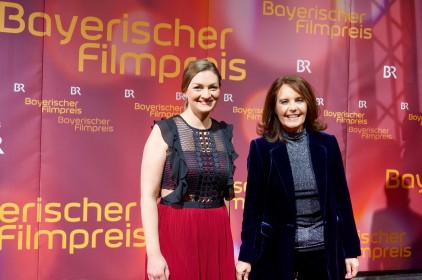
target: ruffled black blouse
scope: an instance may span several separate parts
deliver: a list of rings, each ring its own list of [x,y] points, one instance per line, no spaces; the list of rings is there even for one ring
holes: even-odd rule
[[[233,177],[235,169],[234,161],[238,156],[231,142],[233,126],[222,122],[218,122],[212,118],[212,126],[208,129],[198,129],[190,126],[179,114],[168,119],[164,119],[155,122],[160,128],[163,138],[169,147],[162,179],[162,188],[174,191],[160,199],[161,204],[187,208],[211,208],[223,206],[224,202],[223,199],[229,200],[234,198]]]

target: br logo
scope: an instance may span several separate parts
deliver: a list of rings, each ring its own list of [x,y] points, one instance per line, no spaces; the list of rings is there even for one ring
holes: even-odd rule
[[[311,64],[309,60],[297,60],[297,69],[296,69],[298,73],[304,72],[307,71],[308,73],[312,73],[310,69],[310,66]]]
[[[136,92],[132,89],[125,89],[125,90],[124,94],[125,98],[135,98],[134,93]]]
[[[14,83],[14,92],[25,92],[25,88],[24,90],[25,85],[22,83]]]
[[[70,90],[70,94],[73,95],[81,95],[81,88],[76,86],[71,86]]]
[[[395,66],[390,66],[384,65],[384,69],[383,78],[384,78],[388,79],[392,77],[395,79],[397,79],[396,70],[397,70]]]

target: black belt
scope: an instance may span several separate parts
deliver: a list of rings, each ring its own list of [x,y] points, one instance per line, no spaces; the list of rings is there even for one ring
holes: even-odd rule
[[[161,198],[160,203],[160,204],[168,206],[170,206],[178,208],[198,208],[205,209],[214,208],[218,208],[224,205],[224,200],[222,199],[217,200],[209,202],[188,201],[183,201],[179,203],[172,203],[165,200],[165,198]]]

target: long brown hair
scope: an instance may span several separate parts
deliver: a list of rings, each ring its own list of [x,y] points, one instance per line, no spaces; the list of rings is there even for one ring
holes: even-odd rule
[[[288,85],[304,99],[307,105],[307,111],[304,126],[308,131],[321,131],[326,129],[327,125],[319,119],[319,108],[316,101],[315,92],[314,88],[304,79],[298,76],[292,75],[287,75],[289,76],[280,77],[275,80],[267,92],[262,115],[262,120],[258,124],[256,130],[258,134],[263,136],[270,142],[285,141],[281,133],[282,127],[275,110],[276,107],[277,95],[283,84]]]

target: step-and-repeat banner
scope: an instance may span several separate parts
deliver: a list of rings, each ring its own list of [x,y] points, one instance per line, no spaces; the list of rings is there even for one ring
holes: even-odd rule
[[[246,185],[246,159],[250,140],[256,137],[255,128],[259,120],[266,91],[276,77],[288,74],[299,74],[316,87],[322,117],[328,124],[328,131],[338,138],[344,158],[363,254],[360,258],[362,271],[422,269],[422,181],[421,177],[422,93],[422,2],[417,0],[362,1],[346,0],[212,0],[194,1],[136,0],[112,1],[0,0],[0,279],[141,279],[145,268],[145,243],[140,216],[140,164],[144,144],[154,121],[180,113],[183,109],[180,87],[182,69],[190,60],[207,57],[218,65],[223,77],[222,98],[212,117],[234,124],[234,144],[239,155],[235,177],[236,199],[231,202],[231,221],[236,257],[240,243],[240,232]]]

